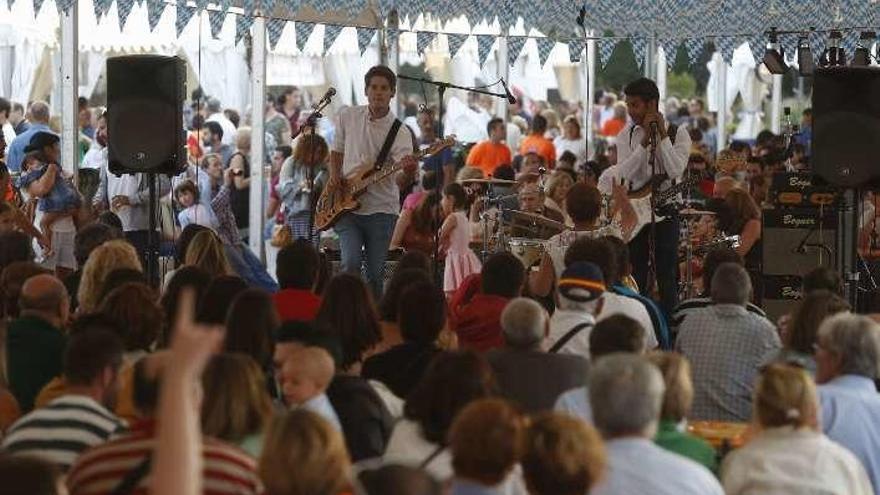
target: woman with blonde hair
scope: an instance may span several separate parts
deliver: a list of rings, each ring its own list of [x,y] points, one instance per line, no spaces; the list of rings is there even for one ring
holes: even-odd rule
[[[818,427],[818,405],[816,388],[811,378],[803,369],[782,364],[770,364],[761,374],[757,381],[754,399],[754,426],[757,433],[749,443],[729,455],[722,464],[721,477],[725,492],[729,495],[752,493],[815,493],[845,495],[867,495],[873,493],[872,485],[861,463],[852,453],[823,434]]]
[[[259,475],[264,484],[266,495],[337,495],[348,487],[348,481],[350,462],[342,435],[328,422],[315,413],[304,409],[298,409],[282,414],[274,419],[269,428],[258,469]]]
[[[135,249],[131,244],[123,240],[111,240],[96,248],[89,256],[83,268],[81,280],[77,295],[79,303],[78,312],[83,313],[89,313],[98,309],[101,296],[104,292],[104,283],[110,273],[119,269],[131,269],[141,271],[143,270],[141,262]]]
[[[525,436],[523,457],[521,461],[525,482],[530,495],[582,495],[588,493],[603,475],[606,468],[606,458],[605,449],[599,434],[593,427],[578,419],[564,414],[546,412],[533,417]]]
[[[229,262],[222,241],[213,231],[205,230],[198,233],[194,236],[187,249],[184,259],[184,265],[197,267],[203,270],[212,277],[235,274]]]
[[[686,433],[686,419],[691,410],[694,394],[689,361],[682,354],[671,352],[652,352],[646,357],[661,371],[665,384],[665,391],[661,409],[659,426],[654,442],[661,447],[698,462],[713,472],[717,471],[716,453],[713,447],[703,440]]]
[[[205,434],[237,445],[254,457],[258,457],[263,447],[265,430],[272,413],[272,403],[267,390],[265,376],[255,361],[247,355],[234,353],[216,355],[207,365],[202,380],[204,395],[201,410],[201,423]]]
[[[545,206],[556,210],[562,214],[565,220],[566,225],[573,225],[572,221],[566,211],[565,203],[565,199],[568,192],[574,184],[574,180],[572,179],[571,175],[563,171],[555,171],[550,176],[545,185]]]

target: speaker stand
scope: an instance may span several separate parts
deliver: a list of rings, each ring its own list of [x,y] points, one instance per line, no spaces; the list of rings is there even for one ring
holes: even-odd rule
[[[148,281],[151,287],[159,290],[160,286],[159,275],[159,237],[157,231],[157,187],[156,183],[157,179],[157,174],[152,172],[145,173],[148,181],[149,193],[149,222],[147,236],[147,250],[145,258],[147,262],[146,271]]]
[[[860,209],[861,203],[861,190],[857,188],[845,189],[839,202],[838,215],[837,245],[838,265],[845,284],[845,296],[853,309],[858,308],[860,275],[858,261],[858,245]]]

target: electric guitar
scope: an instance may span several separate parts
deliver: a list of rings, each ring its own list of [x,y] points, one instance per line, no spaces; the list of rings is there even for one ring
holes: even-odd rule
[[[628,194],[629,198],[637,217],[637,221],[630,235],[630,239],[634,238],[643,228],[651,222],[652,200],[655,217],[665,217],[675,213],[675,205],[673,201],[677,196],[699,182],[700,178],[698,174],[687,174],[678,182],[666,189],[655,192],[657,187],[650,182],[638,190],[632,191]]]
[[[659,184],[667,177],[663,174],[655,180],[651,180],[644,186],[628,193],[630,199],[637,216],[637,222],[629,238],[634,238],[651,220],[651,205],[653,196],[654,210],[655,216],[664,217],[677,213],[676,205],[673,201],[678,195],[700,182],[701,178],[699,174],[686,172],[681,181],[674,184],[668,188],[655,193],[659,188]],[[732,174],[745,170],[747,162],[744,156],[724,149],[715,162],[716,169],[724,173]]]
[[[365,193],[368,187],[382,181],[398,172],[402,169],[402,165],[399,161],[394,163],[387,163],[380,168],[372,167],[364,171],[357,171],[351,176],[346,178],[344,186],[333,188],[325,187],[316,205],[315,218],[315,224],[316,228],[323,231],[333,226],[344,213],[356,210],[361,206],[357,198]],[[449,136],[412,155],[417,160],[431,156],[455,144],[455,136]]]

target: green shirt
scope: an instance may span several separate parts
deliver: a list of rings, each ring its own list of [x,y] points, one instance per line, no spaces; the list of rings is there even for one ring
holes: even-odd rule
[[[32,410],[35,398],[43,387],[54,378],[61,375],[63,355],[66,344],[66,337],[61,331],[42,319],[34,316],[23,316],[9,324],[6,338],[7,368],[9,387],[19,404],[23,414]]]
[[[666,420],[661,420],[654,440],[657,445],[667,450],[678,454],[688,458],[704,466],[714,473],[717,473],[717,457],[716,452],[710,444],[703,440],[680,430],[678,424],[672,421]]]

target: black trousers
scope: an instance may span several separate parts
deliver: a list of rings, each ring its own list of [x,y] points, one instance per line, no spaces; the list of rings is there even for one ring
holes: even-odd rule
[[[667,319],[678,302],[678,260],[679,222],[677,218],[667,218],[657,223],[655,229],[656,234],[655,245],[656,274],[660,298],[660,305]],[[650,250],[649,245],[651,226],[647,224],[629,244],[630,258],[632,269],[632,274],[638,285],[641,293],[647,297],[651,297],[650,288],[647,282]]]

